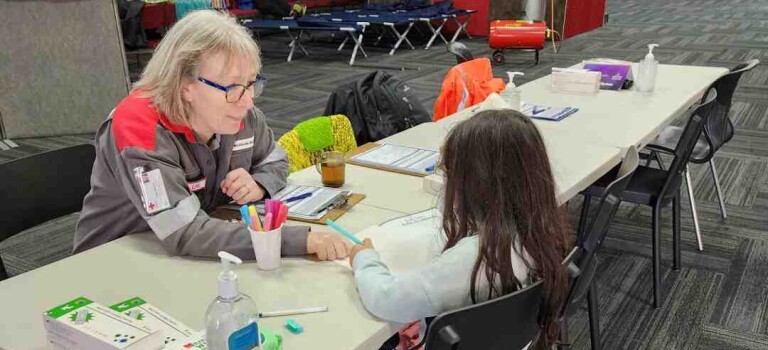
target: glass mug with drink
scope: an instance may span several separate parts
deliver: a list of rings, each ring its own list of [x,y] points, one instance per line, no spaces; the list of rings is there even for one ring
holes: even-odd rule
[[[329,187],[341,187],[345,181],[345,160],[344,153],[333,151],[323,152],[320,157],[320,161],[316,165],[317,170],[321,175],[323,185]]]

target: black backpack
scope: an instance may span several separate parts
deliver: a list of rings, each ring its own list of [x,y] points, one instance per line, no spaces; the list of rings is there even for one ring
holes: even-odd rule
[[[340,86],[333,91],[328,101],[324,115],[344,114],[348,117],[352,125],[358,145],[379,140],[387,137],[417,125],[431,120],[430,114],[420,102],[413,89],[403,81],[389,73],[382,71],[377,71],[367,74],[363,79]]]

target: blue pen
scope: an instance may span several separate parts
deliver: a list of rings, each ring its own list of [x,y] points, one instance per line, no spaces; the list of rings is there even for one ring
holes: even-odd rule
[[[312,194],[312,192],[307,192],[287,199],[283,202],[290,203],[296,201],[297,201],[310,197]]]
[[[249,227],[251,226],[252,222],[251,222],[249,210],[248,205],[244,205],[240,207],[240,212],[244,223]]]
[[[431,165],[426,168],[425,167],[425,172],[430,173],[434,172],[435,170],[435,165],[433,165],[435,164]]]
[[[363,242],[352,234],[341,227],[333,221],[330,219],[326,219],[326,223],[330,228],[349,239],[351,241],[356,244],[362,244]]]

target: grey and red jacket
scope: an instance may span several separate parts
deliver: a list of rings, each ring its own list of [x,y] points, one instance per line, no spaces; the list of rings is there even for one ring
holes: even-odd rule
[[[253,107],[242,123],[240,131],[233,135],[216,135],[209,144],[201,143],[189,127],[172,123],[155,109],[150,98],[142,96],[140,92],[133,92],[119,103],[110,116],[100,127],[95,137],[96,157],[91,177],[91,190],[85,197],[76,232],[73,251],[77,253],[132,233],[153,231],[169,254],[214,257],[222,249],[245,259],[254,259],[254,253],[249,233],[245,225],[209,217],[208,213],[217,207],[233,200],[221,191],[220,185],[229,171],[239,168],[247,170],[270,197],[285,186],[288,169],[286,152],[278,146],[262,112]],[[153,203],[145,203],[146,192],[139,173],[147,174],[158,168],[168,200],[161,211]],[[308,227],[286,227],[282,231],[282,255],[305,255]]]

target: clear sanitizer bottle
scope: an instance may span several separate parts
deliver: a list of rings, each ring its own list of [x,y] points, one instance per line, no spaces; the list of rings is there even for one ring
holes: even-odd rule
[[[209,350],[245,350],[260,349],[260,334],[258,326],[258,311],[254,302],[248,295],[239,292],[236,274],[232,270],[232,265],[240,265],[242,260],[233,255],[223,251],[218,253],[221,260],[222,270],[218,277],[218,296],[209,306],[206,313],[206,339]]]
[[[640,61],[638,65],[638,75],[636,81],[636,87],[639,92],[652,92],[654,89],[658,67],[658,63],[653,54],[653,48],[660,46],[657,44],[648,44],[649,52],[645,57],[645,59]]]
[[[509,81],[505,88],[501,94],[502,99],[509,104],[512,109],[519,111],[521,110],[521,90],[515,85],[514,80],[514,76],[519,75],[525,75],[521,72],[506,72],[509,76]]]

